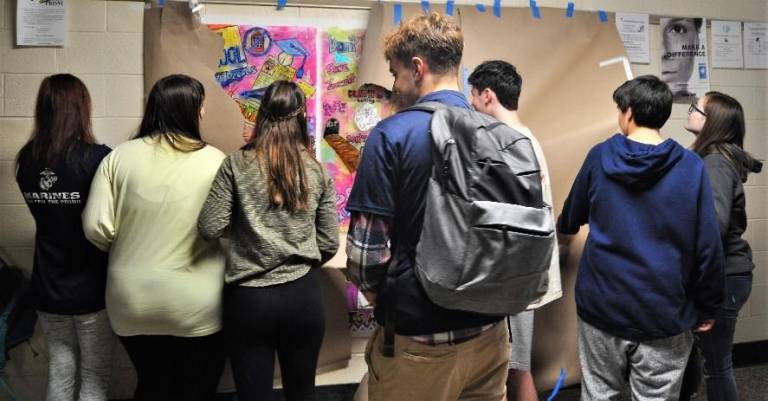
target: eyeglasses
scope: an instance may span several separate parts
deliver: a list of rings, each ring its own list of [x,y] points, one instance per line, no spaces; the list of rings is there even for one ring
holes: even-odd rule
[[[693,113],[694,111],[699,113],[703,116],[706,117],[706,113],[697,107],[696,104],[691,104],[689,108],[688,113],[689,114]]]

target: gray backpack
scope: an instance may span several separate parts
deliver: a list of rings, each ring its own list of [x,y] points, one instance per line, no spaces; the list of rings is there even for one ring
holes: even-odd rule
[[[427,102],[408,108],[432,113],[431,126],[433,169],[428,188],[423,227],[416,251],[415,272],[431,301],[444,308],[487,314],[510,315],[525,310],[528,305],[545,294],[548,284],[548,270],[553,250],[555,237],[551,207],[543,202],[540,169],[530,139],[491,117],[472,110],[450,107],[434,102]]]

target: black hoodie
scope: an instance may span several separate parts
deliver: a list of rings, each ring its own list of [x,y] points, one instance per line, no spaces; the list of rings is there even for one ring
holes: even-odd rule
[[[710,179],[721,236],[726,260],[725,271],[727,275],[750,273],[754,268],[751,249],[747,241],[742,238],[747,226],[746,206],[742,178],[746,178],[747,173],[760,171],[759,165],[751,166],[743,166],[739,169],[735,163],[719,153],[706,155],[704,159],[707,171]],[[746,160],[742,155],[734,155],[737,160]],[[743,152],[737,149],[731,151]]]

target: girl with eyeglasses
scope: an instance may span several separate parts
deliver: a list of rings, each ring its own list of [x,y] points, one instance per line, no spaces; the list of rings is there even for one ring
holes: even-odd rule
[[[747,225],[745,198],[743,185],[750,173],[760,173],[763,164],[744,151],[745,124],[742,107],[736,99],[719,92],[710,92],[690,106],[686,129],[697,136],[691,148],[704,159],[711,183],[726,263],[725,270],[725,297],[712,330],[697,335],[697,345],[689,361],[680,400],[687,400],[695,393],[700,375],[700,364],[696,348],[700,348],[704,361],[704,372],[706,377],[707,399],[711,401],[738,401],[738,393],[732,367],[732,348],[735,327],[739,311],[747,300],[751,290],[754,265],[749,244],[742,237]]]
[[[242,149],[229,155],[222,164],[198,220],[198,229],[205,239],[215,239],[226,235],[231,241],[225,278],[224,303],[224,320],[231,363],[239,401],[271,400],[275,351],[280,363],[284,391],[287,401],[315,401],[314,379],[319,352],[324,332],[324,320],[317,269],[336,253],[338,245],[334,184],[322,165],[313,158],[307,128],[305,96],[297,85],[287,81],[278,81],[267,87],[257,117],[254,136]]]

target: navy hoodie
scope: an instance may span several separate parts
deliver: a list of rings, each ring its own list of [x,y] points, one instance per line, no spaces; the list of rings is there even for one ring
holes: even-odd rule
[[[573,185],[558,222],[558,231],[564,234],[576,234],[581,225],[588,223],[590,230],[581,259],[576,285],[576,299],[578,314],[582,320],[614,336],[633,341],[645,341],[673,336],[691,329],[698,321],[713,318],[722,301],[724,288],[724,258],[710,185],[704,164],[699,156],[669,139],[657,145],[644,144],[627,139],[624,135],[616,134],[590,151]]]

